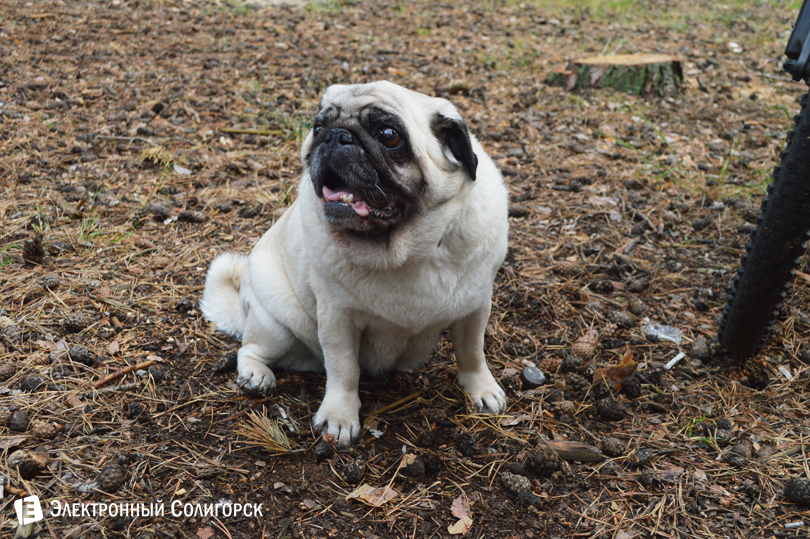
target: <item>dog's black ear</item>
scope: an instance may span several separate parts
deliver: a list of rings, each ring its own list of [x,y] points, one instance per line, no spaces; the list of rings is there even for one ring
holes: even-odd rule
[[[463,120],[450,118],[440,114],[436,114],[431,124],[432,131],[437,138],[453,156],[456,160],[464,166],[472,180],[476,180],[476,172],[478,161],[477,155],[473,152],[471,141],[466,124]]]

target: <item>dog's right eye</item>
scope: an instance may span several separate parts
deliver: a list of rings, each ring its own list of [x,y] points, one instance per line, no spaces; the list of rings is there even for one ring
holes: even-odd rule
[[[393,148],[399,145],[401,138],[398,132],[395,129],[388,127],[380,129],[378,137],[382,144],[388,148]]]
[[[316,136],[323,132],[323,126],[318,125],[313,128],[313,134]]]

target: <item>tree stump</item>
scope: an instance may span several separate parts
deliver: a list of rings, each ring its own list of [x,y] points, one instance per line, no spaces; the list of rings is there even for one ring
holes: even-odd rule
[[[682,85],[683,75],[680,61],[676,56],[665,54],[633,54],[596,57],[575,60],[568,65],[566,69],[552,72],[547,79],[547,84],[565,87],[568,91],[578,88],[588,88],[611,87],[617,90],[637,95],[650,95],[669,96],[678,94]]]

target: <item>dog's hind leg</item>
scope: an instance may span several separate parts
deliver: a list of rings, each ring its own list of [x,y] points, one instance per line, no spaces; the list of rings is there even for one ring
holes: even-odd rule
[[[507,403],[505,393],[491,373],[486,363],[484,352],[484,340],[486,325],[490,314],[491,304],[488,300],[485,305],[464,318],[451,324],[449,329],[455,352],[459,372],[458,377],[458,382],[466,391],[478,409],[485,413],[501,413],[506,409]]]
[[[285,355],[296,344],[296,339],[290,330],[282,325],[272,316],[250,309],[247,316],[242,344],[237,356],[238,384],[245,393],[256,395],[271,395],[276,388],[276,378],[270,367]]]

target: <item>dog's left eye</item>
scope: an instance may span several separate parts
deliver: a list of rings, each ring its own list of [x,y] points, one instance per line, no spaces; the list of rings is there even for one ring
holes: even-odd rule
[[[379,131],[378,138],[382,144],[388,148],[393,148],[400,144],[401,138],[398,132],[394,129],[389,127],[385,127]]]

